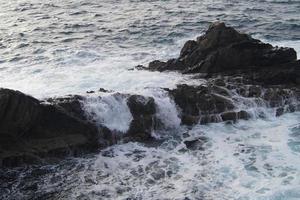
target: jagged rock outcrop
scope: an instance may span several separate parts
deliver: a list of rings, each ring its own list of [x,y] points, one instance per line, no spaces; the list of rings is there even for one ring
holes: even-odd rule
[[[181,51],[179,57],[175,59],[171,59],[166,62],[156,60],[149,63],[148,69],[154,71],[176,70],[185,73],[206,73],[210,75],[218,73],[235,73],[233,74],[244,72],[253,74],[254,79],[267,83],[278,84],[295,83],[299,84],[300,71],[299,70],[299,61],[296,61],[296,54],[295,50],[291,48],[275,47],[252,38],[248,35],[240,33],[231,27],[227,27],[224,23],[213,23],[203,36],[198,37],[196,41],[191,40],[186,42]]]
[[[44,100],[44,103],[49,103],[56,106],[59,110],[60,109],[64,110],[74,117],[78,118],[82,120],[87,120],[86,115],[85,117],[85,112],[82,107],[81,103],[85,98],[84,96],[78,95],[68,95],[63,97],[49,98]]]

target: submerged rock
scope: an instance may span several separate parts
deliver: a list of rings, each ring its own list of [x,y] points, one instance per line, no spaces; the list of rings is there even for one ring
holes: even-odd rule
[[[209,142],[208,141],[208,138],[207,138],[203,136],[201,137],[200,137],[196,139],[192,140],[188,140],[184,141],[184,145],[185,144],[187,149],[194,151],[197,150],[202,150],[203,152],[205,143]]]

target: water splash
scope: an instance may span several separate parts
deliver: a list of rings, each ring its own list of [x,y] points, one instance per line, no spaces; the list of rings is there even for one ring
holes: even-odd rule
[[[117,94],[104,94],[101,96],[93,96],[91,95],[85,99],[82,103],[83,109],[84,109],[88,119],[96,124],[105,126],[113,131],[117,131],[122,133],[126,133],[129,128],[131,122],[133,118],[129,109],[127,105],[127,98],[125,95]]]

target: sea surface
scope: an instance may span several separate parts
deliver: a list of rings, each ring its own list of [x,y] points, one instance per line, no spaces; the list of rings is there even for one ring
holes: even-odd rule
[[[274,111],[264,107],[253,107],[253,118],[248,121],[241,121],[235,124],[221,123],[195,126],[189,129],[180,125],[179,112],[174,103],[161,88],[174,88],[178,83],[195,84],[204,84],[205,80],[194,79],[192,75],[184,75],[174,72],[164,73],[132,70],[134,66],[158,59],[165,60],[178,56],[181,48],[186,40],[193,39],[205,32],[211,22],[220,21],[265,42],[275,45],[293,47],[300,56],[300,0],[163,0],[159,1],[151,0],[29,0],[0,0],[0,87],[19,90],[40,99],[71,94],[82,94],[88,91],[103,88],[117,92],[137,94],[154,97],[158,107],[158,117],[165,123],[166,130],[152,135],[166,139],[164,143],[157,147],[151,147],[138,143],[119,144],[104,150],[99,154],[87,156],[83,158],[71,158],[52,165],[28,167],[5,171],[0,168],[0,199],[117,199],[146,200],[151,199],[198,200],[300,200],[300,113],[286,114],[278,118],[274,118]],[[100,100],[91,95],[84,104],[87,114],[96,112],[95,121],[117,131],[126,132],[132,118],[125,99],[118,99],[108,93]],[[204,151],[190,151],[184,147],[184,141],[200,137],[206,138]],[[266,114],[263,120],[255,116],[258,111]]]

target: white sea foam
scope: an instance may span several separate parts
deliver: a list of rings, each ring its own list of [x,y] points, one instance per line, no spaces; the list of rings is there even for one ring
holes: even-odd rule
[[[99,125],[103,125],[107,127],[111,130],[118,131],[124,133],[128,130],[131,122],[133,118],[129,109],[127,103],[128,94],[123,94],[112,92],[107,93],[101,93],[89,94],[82,102],[83,109],[84,109],[89,120],[94,122]],[[147,97],[153,97],[155,101],[156,109],[156,116],[162,123],[162,127],[160,127],[161,130],[170,131],[178,129],[180,126],[181,120],[179,117],[179,113],[174,102],[169,96],[167,92],[162,89],[158,88],[149,88],[142,90],[136,90],[136,94],[141,94]],[[160,137],[158,133],[153,133],[153,136]]]
[[[84,196],[92,199],[101,196],[107,199],[176,199],[181,200],[185,198],[194,199],[224,200],[235,199],[259,200],[266,199],[274,200],[283,199],[291,200],[300,198],[300,171],[299,150],[293,148],[290,144],[291,140],[300,142],[299,133],[300,113],[294,113],[270,120],[264,120],[260,119],[247,121],[242,120],[235,124],[228,124],[222,123],[196,126],[188,132],[189,136],[187,140],[203,136],[208,138],[208,142],[204,144],[205,151],[191,151],[186,149],[184,143],[180,140],[171,139],[157,148],[146,147],[137,143],[131,143],[114,146],[107,149],[94,160],[94,164],[83,159],[83,163],[87,161],[89,168],[77,174],[82,178],[80,184],[72,189],[73,198]]]
[[[171,136],[167,141],[157,147],[147,147],[139,143],[120,144],[103,150],[100,154],[90,158],[80,158],[42,168],[42,172],[46,170],[51,172],[37,177],[32,175],[30,170],[24,171],[14,186],[21,191],[9,194],[12,199],[26,199],[27,190],[20,190],[35,180],[42,194],[56,194],[55,198],[70,199],[112,199],[116,200],[131,199],[160,199],[173,200],[194,199],[217,200],[294,200],[300,198],[300,112],[282,115],[284,116],[267,120],[261,119],[244,121],[242,120],[235,124],[219,123],[195,126],[192,130],[185,130],[175,138]],[[208,139],[203,145],[203,150],[188,150],[183,141],[196,139],[201,136]]]
[[[68,66],[50,67],[46,69],[35,67],[13,67],[0,73],[0,86],[19,90],[32,95],[38,98],[53,96],[65,95],[70,93],[74,94],[83,93],[88,90],[98,90],[100,87],[103,88],[120,92],[130,93],[139,91],[140,92],[146,88],[152,87],[173,88],[179,83],[196,82],[195,80],[190,80],[191,75],[184,75],[174,72],[165,73],[134,70],[128,70],[138,64],[136,61],[131,60],[132,58],[125,57],[121,58],[110,58],[83,66]]]
[[[86,112],[88,119],[94,122],[99,125],[104,125],[108,128],[113,131],[125,132],[128,130],[130,123],[133,119],[130,111],[127,105],[127,99],[125,95],[104,94],[100,96],[96,96],[90,95],[82,102],[83,108]]]

